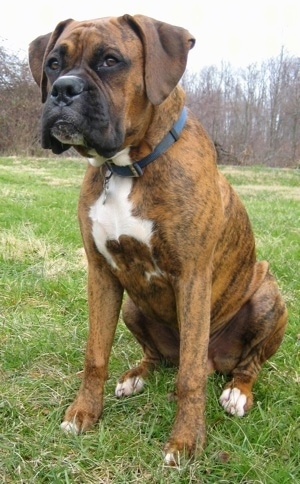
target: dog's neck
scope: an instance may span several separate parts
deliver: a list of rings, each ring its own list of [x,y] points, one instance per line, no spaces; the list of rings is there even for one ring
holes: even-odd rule
[[[186,109],[184,106],[185,96],[183,91],[178,85],[167,99],[160,105],[153,108],[153,116],[149,128],[144,137],[143,141],[137,146],[130,146],[117,153],[112,159],[107,159],[95,154],[95,157],[88,159],[91,165],[97,167],[105,164],[110,173],[125,177],[140,177],[143,173],[143,168],[155,160],[171,146],[179,138],[186,121]],[[161,112],[164,114],[164,125],[165,123],[165,113],[169,112],[169,126],[166,126],[167,130],[163,139],[157,139],[157,132],[162,132],[158,128],[162,122]]]
[[[106,161],[106,166],[111,173],[119,176],[126,177],[139,177],[143,175],[143,170],[146,166],[154,161],[161,155],[174,143],[178,140],[183,129],[186,121],[187,111],[185,107],[184,107],[180,114],[178,119],[160,142],[151,153],[144,157],[140,160],[135,162],[130,162],[124,166],[117,163],[113,160]],[[121,161],[123,164],[123,155]],[[132,159],[129,157],[130,161]]]
[[[144,140],[150,148],[150,152],[157,146],[161,140],[161,133],[170,131],[172,127],[176,122],[185,104],[185,94],[182,88],[178,84],[176,87],[165,100],[164,102],[157,106],[153,107],[152,117],[147,130],[144,136]]]

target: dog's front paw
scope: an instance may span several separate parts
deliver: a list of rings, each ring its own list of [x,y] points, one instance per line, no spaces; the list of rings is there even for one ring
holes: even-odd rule
[[[92,404],[88,405],[88,403],[83,404],[82,401],[80,405],[76,400],[67,410],[65,414],[63,422],[61,424],[61,429],[66,433],[78,434],[86,431],[92,428],[99,418],[102,410],[102,406],[99,402]]]
[[[226,388],[223,392],[219,400],[220,404],[222,405],[226,412],[230,413],[232,415],[236,415],[241,417],[245,415],[247,408],[247,396],[241,392],[241,390],[237,388]]]
[[[202,451],[204,447],[205,441],[205,434],[199,433],[197,437],[193,436],[187,437],[183,440],[179,440],[172,438],[165,444],[164,451],[164,465],[168,467],[180,467],[185,464],[196,455],[199,455]]]
[[[80,432],[79,428],[76,423],[74,419],[74,421],[70,421],[64,420],[61,424],[61,429],[66,433],[71,433],[75,435],[79,434]]]
[[[117,398],[122,398],[120,397],[128,396],[141,392],[144,386],[144,381],[142,377],[135,376],[135,377],[128,378],[123,381],[118,382],[115,390],[115,394]]]
[[[184,458],[185,459],[190,453],[190,449],[177,441],[173,439],[172,439],[166,443],[164,449],[164,465],[168,467],[177,467],[179,468]]]
[[[180,452],[177,450],[170,450],[167,452],[165,452],[164,459],[164,465],[168,467],[180,467]]]
[[[187,426],[187,420],[183,418],[179,420],[179,424],[174,425],[170,438],[166,443],[164,447],[164,465],[170,467],[177,467],[179,468],[184,465],[194,457],[201,454],[204,448],[206,439],[205,424],[201,422],[191,420],[191,426]]]

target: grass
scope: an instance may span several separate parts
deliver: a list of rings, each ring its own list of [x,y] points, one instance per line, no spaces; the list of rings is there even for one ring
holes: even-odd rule
[[[299,260],[300,180],[299,171],[262,168],[227,167],[222,170],[240,194],[248,210],[256,235],[259,258],[268,259],[281,287],[289,308],[289,326],[283,343],[276,355],[265,365],[255,386],[255,404],[250,413],[241,420],[224,414],[217,401],[225,378],[216,374],[209,377],[206,415],[208,431],[207,447],[202,455],[189,463],[183,462],[180,470],[164,468],[162,464],[162,448],[171,428],[176,406],[165,397],[173,388],[176,371],[167,367],[153,374],[142,394],[123,400],[116,400],[113,395],[117,377],[140,358],[140,351],[123,324],[119,324],[110,362],[110,377],[106,386],[105,410],[102,418],[93,430],[82,436],[72,436],[61,433],[59,424],[79,385],[79,377],[75,374],[82,369],[84,348],[87,332],[86,271],[76,214],[77,200],[86,162],[77,160],[1,158],[0,163],[0,189],[1,193],[0,230],[0,383],[1,387],[0,410],[0,481],[4,483],[180,483],[295,483],[300,481],[299,370]]]

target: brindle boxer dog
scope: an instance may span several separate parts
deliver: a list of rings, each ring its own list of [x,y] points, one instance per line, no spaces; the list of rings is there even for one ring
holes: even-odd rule
[[[88,429],[99,419],[103,405],[103,389],[107,374],[108,362],[125,289],[128,295],[123,306],[123,320],[142,347],[144,354],[140,364],[122,375],[116,386],[116,397],[123,397],[141,391],[150,372],[164,359],[177,365],[177,411],[172,431],[164,450],[166,464],[175,465],[184,451],[190,454],[202,449],[205,441],[205,397],[207,373],[215,370],[232,375],[219,400],[227,413],[243,416],[253,403],[252,386],[263,364],[278,348],[282,340],[287,320],[286,309],[274,277],[269,273],[267,261],[256,261],[254,238],[247,214],[237,195],[217,169],[214,146],[195,116],[184,107],[186,97],[178,83],[185,70],[188,53],[196,41],[188,31],[141,15],[124,17],[107,18],[81,22],[67,20],[60,23],[52,33],[38,38],[30,44],[30,64],[34,79],[40,85],[45,105],[42,120],[42,146],[58,154],[72,146],[89,161],[79,200],[79,220],[88,263],[89,332],[82,383],[75,401],[67,410],[62,425],[63,430],[79,433]]]

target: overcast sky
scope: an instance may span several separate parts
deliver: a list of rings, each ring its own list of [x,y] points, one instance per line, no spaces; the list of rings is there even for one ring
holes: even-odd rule
[[[289,54],[300,57],[300,0],[253,0],[249,2],[244,0],[164,0],[145,1],[141,0],[112,0],[108,2],[80,1],[75,4],[75,0],[54,0],[50,1],[34,0],[17,1],[7,0],[0,10],[0,44],[25,58],[29,42],[39,35],[52,31],[58,22],[65,19],[85,20],[99,17],[138,13],[147,15],[166,22],[186,28],[196,37],[196,45],[189,55],[188,69],[199,71],[202,67],[213,64],[220,65],[221,61],[230,62],[233,66],[243,67],[278,55],[283,45]]]

